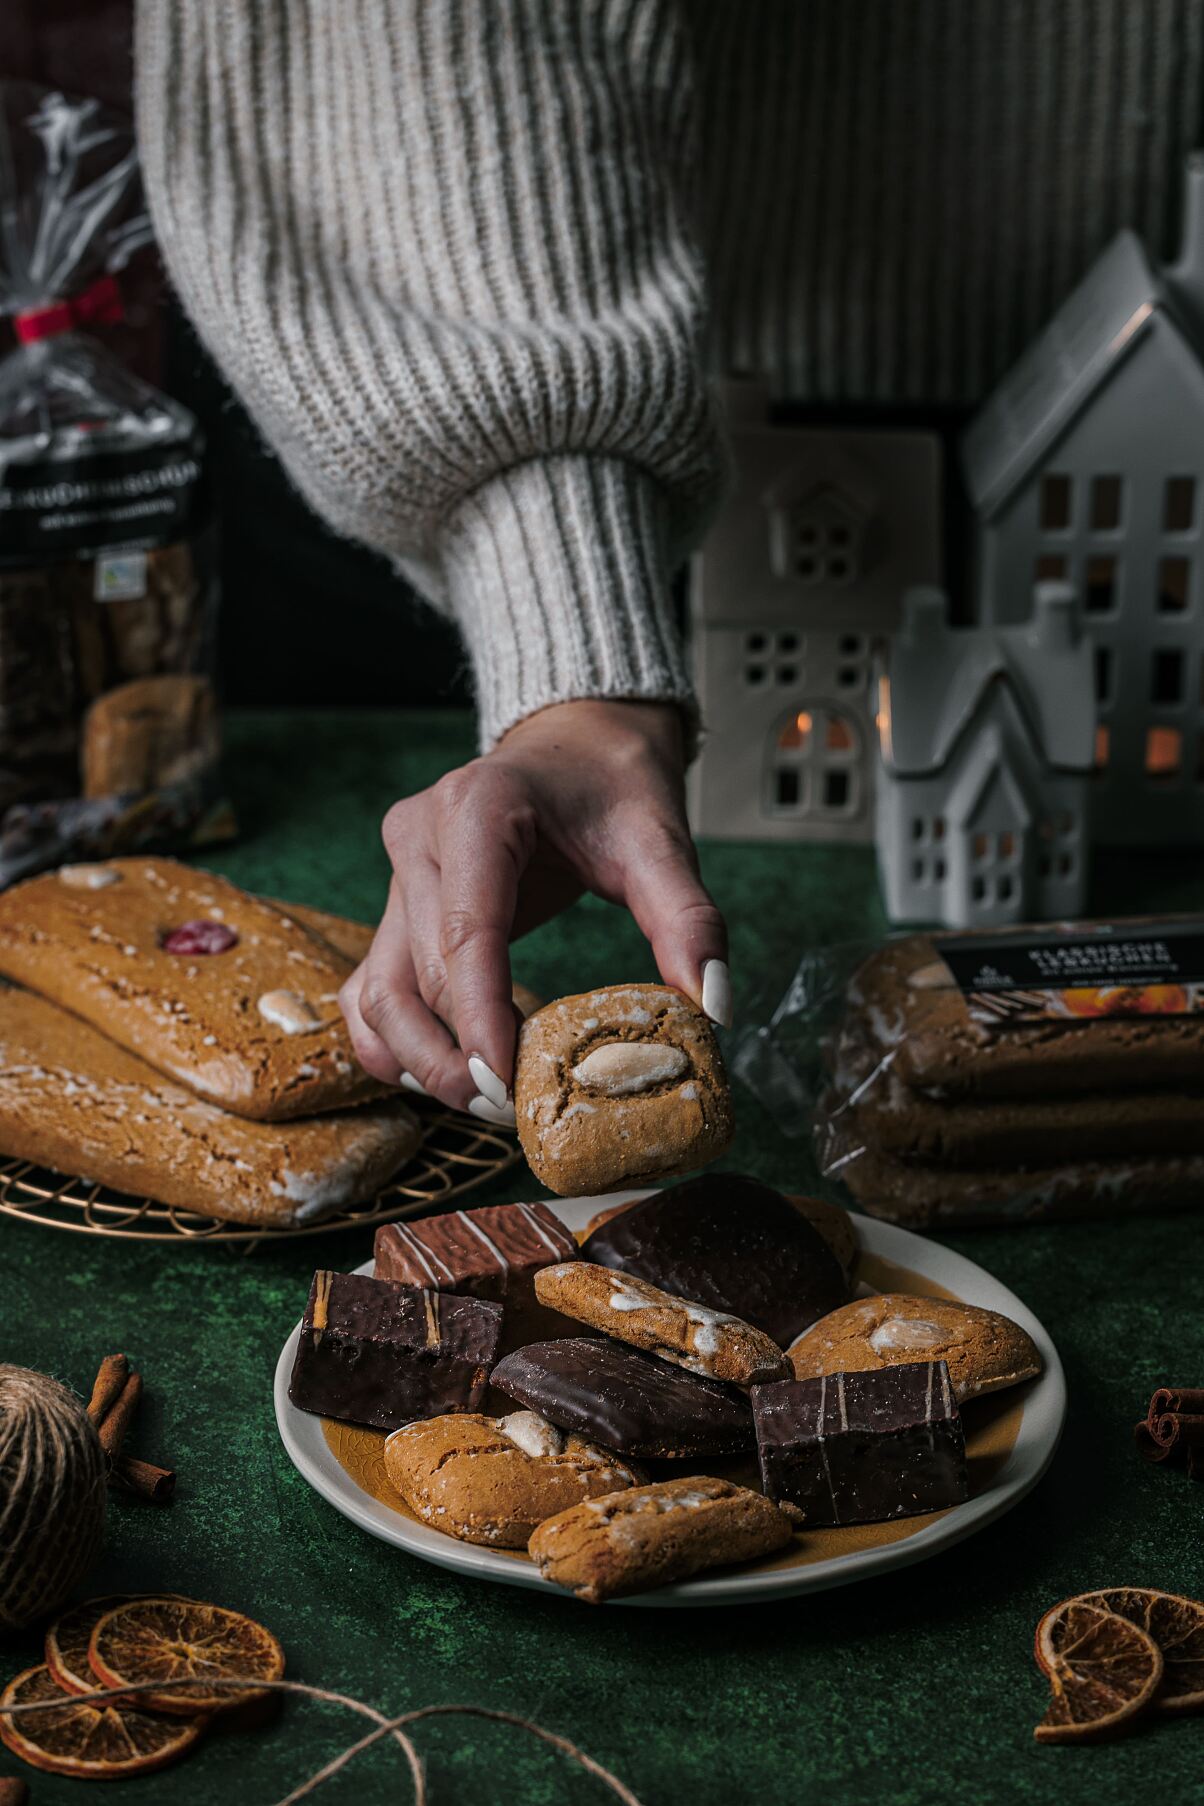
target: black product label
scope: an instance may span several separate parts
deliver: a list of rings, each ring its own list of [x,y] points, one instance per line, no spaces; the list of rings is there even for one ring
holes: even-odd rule
[[[204,517],[204,472],[199,434],[188,440],[133,451],[11,465],[0,476],[0,568],[13,568],[71,557],[85,557],[111,546],[149,549],[187,537]]]
[[[967,997],[971,1014],[981,1020],[1010,1021],[1053,1017],[1083,1019],[1120,1015],[1191,1014],[1204,1009],[1204,915],[1171,920],[1069,925],[939,940],[939,952],[956,985]]]

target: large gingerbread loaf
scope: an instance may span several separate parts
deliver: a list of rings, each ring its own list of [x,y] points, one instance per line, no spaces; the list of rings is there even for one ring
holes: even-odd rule
[[[0,897],[0,972],[78,1016],[167,1076],[224,1109],[261,1121],[281,1121],[354,1105],[385,1090],[358,1067],[338,1005],[338,990],[354,968],[353,959],[277,905],[249,895],[224,879],[171,860],[140,857],[61,869],[18,885]]]
[[[59,1008],[27,992],[0,986],[0,1152],[142,1197],[223,1219],[263,1227],[289,1227],[309,1222],[345,1205],[371,1198],[417,1148],[422,1135],[415,1116],[399,1098],[313,1120],[274,1124],[246,1121],[204,1102]]]

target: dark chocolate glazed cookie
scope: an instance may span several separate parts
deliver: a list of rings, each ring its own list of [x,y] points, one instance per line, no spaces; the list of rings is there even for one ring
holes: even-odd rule
[[[692,1375],[649,1354],[605,1338],[573,1337],[532,1344],[505,1357],[492,1371],[492,1385],[557,1426],[624,1455],[653,1458],[735,1455],[750,1449],[755,1441],[751,1411],[746,1397],[730,1386]]]
[[[840,1264],[824,1237],[780,1194],[750,1177],[711,1173],[654,1194],[605,1222],[586,1239],[581,1251],[585,1260],[627,1272],[681,1298],[732,1314],[759,1328],[782,1348],[821,1317],[845,1302],[849,1294]]]

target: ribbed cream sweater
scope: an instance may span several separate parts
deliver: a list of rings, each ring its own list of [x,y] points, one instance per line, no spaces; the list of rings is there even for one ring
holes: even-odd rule
[[[1199,0],[138,0],[138,126],[152,211],[170,272],[199,330],[308,502],[338,530],[385,553],[458,622],[474,663],[483,744],[546,703],[589,695],[690,699],[669,601],[670,576],[707,525],[724,466],[706,372],[759,373],[790,397],[887,405],[964,403],[982,395],[1121,223],[1135,223],[1160,253],[1172,249],[1183,158],[1204,124],[1204,7]]]

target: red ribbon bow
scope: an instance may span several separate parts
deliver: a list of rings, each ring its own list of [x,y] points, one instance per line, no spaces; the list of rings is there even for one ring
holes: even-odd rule
[[[124,317],[119,287],[114,277],[107,274],[100,277],[86,289],[74,297],[20,312],[14,316],[14,329],[21,343],[30,343],[87,325],[117,323]]]

